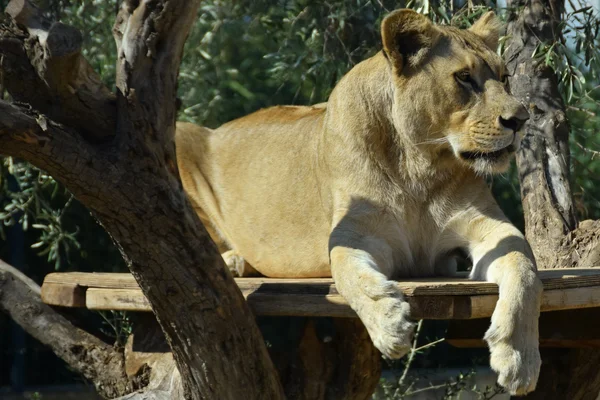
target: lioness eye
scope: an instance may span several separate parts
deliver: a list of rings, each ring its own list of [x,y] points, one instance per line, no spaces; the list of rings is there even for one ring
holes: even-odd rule
[[[467,84],[473,87],[476,87],[475,83],[470,74],[468,70],[464,70],[457,72],[454,74],[457,81],[462,84]]]

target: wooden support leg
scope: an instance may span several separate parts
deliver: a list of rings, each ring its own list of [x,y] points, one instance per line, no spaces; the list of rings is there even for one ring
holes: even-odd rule
[[[278,371],[288,400],[369,400],[379,381],[381,370],[380,353],[373,345],[363,324],[357,318],[315,318],[293,317],[271,317],[259,319],[259,324],[269,348],[269,352]],[[171,399],[181,399],[179,377],[174,368],[174,361],[159,326],[151,313],[139,313],[135,318],[134,333],[129,339],[125,349],[127,374],[131,376],[149,371],[149,387],[163,390],[171,394]],[[176,385],[172,384],[171,375],[176,377]]]
[[[268,338],[272,335],[268,328],[262,331],[269,345],[269,351],[280,376],[286,396],[290,400],[355,400],[370,399],[379,381],[381,370],[381,357],[379,352],[373,345],[364,326],[358,319],[342,318],[280,318],[269,320],[276,325],[281,338],[288,331],[287,340],[270,343]],[[279,324],[289,324],[283,330]],[[261,325],[266,326],[263,318]]]

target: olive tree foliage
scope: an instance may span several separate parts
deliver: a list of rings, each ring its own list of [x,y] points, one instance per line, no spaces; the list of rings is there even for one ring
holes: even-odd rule
[[[82,206],[58,183],[51,176],[26,162],[10,157],[0,157],[0,239],[6,240],[7,229],[19,223],[27,233],[26,238],[33,254],[41,256],[37,265],[44,271],[72,268],[87,270],[122,271],[127,270],[119,253],[108,236],[86,209]],[[40,1],[41,8],[48,11],[52,20],[60,20],[81,30],[84,34],[85,45],[82,53],[100,75],[108,87],[114,88],[116,49],[111,31],[117,11],[117,1],[52,1]],[[0,0],[0,9],[4,10],[9,0]],[[2,99],[7,96],[2,85]]]
[[[314,104],[326,100],[336,81],[357,63],[379,50],[379,23],[386,13],[398,7],[411,7],[430,16],[437,23],[466,27],[492,6],[458,5],[454,2],[368,0],[316,2],[303,0],[275,1],[264,0],[234,2],[211,0],[203,2],[187,43],[179,78],[180,119],[214,127],[263,107],[279,104]],[[7,157],[2,160],[0,171],[0,219],[4,227],[20,223],[25,230],[32,230],[29,246],[56,269],[92,263],[93,267],[105,270],[122,270],[124,266],[101,229],[94,226],[92,217],[48,175],[26,163]],[[577,211],[582,218],[600,218],[600,190],[593,180],[600,172],[600,78],[600,51],[597,45],[600,22],[594,9],[577,0],[568,6],[561,25],[563,33],[561,41],[539,48],[531,55],[553,66],[557,74],[571,125],[572,182]],[[77,28],[84,34],[83,53],[108,87],[114,87],[116,49],[111,31],[118,8],[118,0],[47,0],[41,2],[53,17]],[[512,168],[506,175],[495,178],[491,184],[498,201],[513,221],[523,226],[516,169]],[[81,232],[81,225],[101,239],[92,244]],[[88,257],[89,253],[101,252],[105,249],[109,256],[102,261]],[[502,18],[509,18],[511,10],[496,8]],[[1,0],[0,5],[3,9],[7,0]]]

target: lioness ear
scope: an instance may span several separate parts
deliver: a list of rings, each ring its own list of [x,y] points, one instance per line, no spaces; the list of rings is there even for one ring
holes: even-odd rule
[[[498,19],[493,11],[489,11],[478,19],[469,30],[481,38],[488,47],[495,51],[498,46],[498,42],[500,34],[503,29],[503,23]]]
[[[424,58],[428,51],[436,42],[439,32],[428,18],[411,10],[397,10],[386,16],[382,22],[381,27],[382,40],[384,52],[397,70],[399,72],[408,65],[413,67],[418,65]]]

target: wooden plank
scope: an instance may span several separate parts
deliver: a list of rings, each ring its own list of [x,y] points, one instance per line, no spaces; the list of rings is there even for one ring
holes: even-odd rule
[[[139,286],[131,273],[95,273],[71,272],[59,273],[51,273],[46,276],[43,284],[51,283],[62,284],[73,284],[85,287],[112,288],[117,288],[128,289],[126,288],[138,289]]]
[[[255,315],[262,316],[307,316],[322,317],[326,316],[344,318],[356,318],[357,316],[342,296],[338,294],[328,295],[310,295],[292,294],[283,296],[279,294],[250,292],[242,292],[247,301],[250,308]]]
[[[51,305],[56,305],[68,307],[85,307],[85,288],[74,284],[43,283],[41,290],[41,298],[44,303]]]
[[[148,301],[140,289],[88,288],[86,294],[85,307],[94,310],[112,310],[135,311],[152,311]]]
[[[279,316],[283,315],[294,316],[324,316],[347,317],[356,317],[356,315],[341,295],[304,295],[292,294],[284,296],[270,293],[256,293],[252,291],[247,291],[243,293],[251,308],[256,315],[269,316]],[[152,311],[149,303],[140,289],[88,288],[84,307],[95,310]]]
[[[293,316],[324,316],[347,317],[356,317],[356,315],[340,295],[302,295],[294,294],[283,296],[279,294],[265,293],[255,293],[251,291],[243,293],[255,315],[272,316],[288,315]],[[88,288],[84,307],[94,310],[109,310],[114,309],[130,311],[151,311],[150,305],[140,289]]]
[[[498,293],[497,285],[491,283],[474,281],[463,278],[429,278],[398,282],[399,287],[405,295],[410,296],[484,295]],[[254,290],[259,287],[264,293],[294,293],[303,294],[307,293],[330,294],[337,294],[332,278],[302,279],[256,278],[235,278],[236,282],[241,290]],[[133,276],[127,273],[88,273],[72,272],[70,273],[51,273],[46,276],[44,283],[71,284],[87,287],[133,289],[139,288]],[[546,290],[600,286],[600,268],[590,268],[586,269],[559,269],[538,271]]]
[[[539,346],[546,348],[600,348],[600,339],[591,339],[587,340],[554,338],[539,338]],[[446,342],[454,347],[461,348],[483,348],[487,347],[482,335],[480,338],[446,338]]]
[[[356,317],[345,300],[337,291],[331,279],[295,279],[239,278],[235,281],[255,314],[276,316],[285,315],[308,316]],[[72,307],[85,307],[98,310],[116,309],[134,311],[150,311],[150,307],[131,274],[61,273],[54,273],[47,276],[42,287],[43,300],[48,304]],[[410,305],[413,319],[471,319],[491,316],[498,298],[496,286],[488,283],[466,281],[462,279],[428,279],[399,283]],[[540,271],[546,287],[542,301],[542,311],[596,307],[600,306],[600,288],[586,284],[583,279],[591,279],[593,284],[600,275],[600,269]],[[489,286],[496,288],[490,293]]]
[[[243,294],[254,314],[262,316],[304,316],[323,317],[356,318],[357,316],[340,294],[326,295],[290,294],[283,295],[256,291],[244,291]],[[144,296],[140,289],[88,288],[86,296],[85,308],[95,310],[151,311],[150,305]],[[412,309],[412,317],[416,319],[447,319],[455,317],[469,318],[470,300],[468,296],[431,297],[421,296],[408,298]]]
[[[577,287],[575,288],[544,290],[542,296],[541,307],[541,312],[546,312],[600,307],[600,288],[596,287]],[[471,319],[482,318],[491,316],[498,299],[498,295],[483,295],[481,296],[471,296],[470,314],[469,318],[452,318],[455,319]]]
[[[597,321],[600,317],[600,308],[590,308],[588,309],[568,310],[548,312],[541,314],[539,322],[540,342],[540,347],[581,348],[600,348],[600,324],[594,324],[589,321]],[[475,348],[488,347],[482,339],[490,323],[489,317],[467,321],[450,321],[446,335],[446,341],[455,347],[468,348]]]
[[[581,287],[562,290],[557,290],[545,291],[543,294],[541,308],[542,311],[553,311],[569,309],[579,309],[596,307],[600,306],[600,288],[594,287]]]
[[[338,294],[297,294],[265,293],[258,289],[241,291],[255,315],[274,316],[356,317],[356,315],[342,296]],[[498,298],[497,294],[482,296],[406,296],[411,306],[411,315],[413,319],[477,319],[491,316]],[[140,289],[88,288],[86,294],[84,304],[78,306],[96,310],[151,311],[151,307]],[[600,307],[600,291],[595,288],[576,288],[563,290],[544,291],[541,308],[542,312],[570,309]],[[63,305],[55,302],[54,305]]]
[[[288,295],[265,293],[256,291],[251,293],[242,292],[254,314],[258,316],[303,316],[349,318],[357,318],[356,314],[350,307],[345,299],[340,294],[318,295],[292,294]],[[472,296],[415,296],[406,298],[411,307],[411,318],[416,320],[423,319],[437,320],[460,319],[467,319],[472,318]]]

